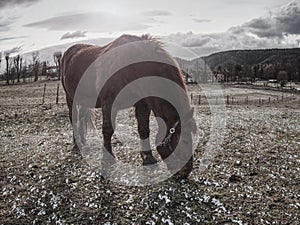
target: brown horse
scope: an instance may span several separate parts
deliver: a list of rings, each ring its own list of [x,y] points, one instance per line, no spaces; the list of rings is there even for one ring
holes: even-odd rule
[[[91,108],[102,108],[103,123],[102,130],[103,134],[104,146],[108,153],[114,157],[111,145],[111,138],[114,132],[115,119],[117,111],[122,108],[135,107],[135,113],[138,124],[138,132],[141,140],[142,150],[140,153],[143,161],[143,165],[153,164],[157,162],[153,156],[150,148],[149,137],[149,118],[151,110],[157,118],[162,118],[157,120],[159,129],[164,131],[163,135],[157,135],[157,140],[161,140],[156,147],[159,154],[166,163],[169,170],[183,177],[187,177],[192,169],[193,158],[192,147],[192,138],[191,133],[195,128],[195,122],[193,118],[193,109],[191,109],[187,94],[186,88],[181,71],[174,59],[165,51],[161,43],[157,40],[147,35],[140,37],[128,35],[123,35],[112,42],[102,47],[98,46],[79,44],[70,47],[64,54],[61,65],[62,81],[65,90],[70,119],[74,130],[74,125],[81,127],[79,138],[74,139],[75,148],[79,143],[84,144],[85,140],[85,132],[86,120],[82,119]],[[168,90],[160,83],[148,83],[147,86],[153,89],[157,92],[164,91],[169,95],[176,98],[181,108],[181,113],[178,112],[177,107],[161,97],[152,95],[145,96],[144,88],[131,89],[131,95],[127,95],[127,100],[136,97],[140,97],[139,101],[125,104],[113,110],[113,105],[119,93],[129,84],[142,78],[150,78],[154,76],[167,80],[176,84],[184,94],[180,96],[176,90]],[[93,75],[88,75],[91,81],[85,88],[86,92],[81,94],[79,98],[75,97],[80,81],[88,70],[93,71],[90,67],[97,61],[101,62],[101,58],[109,53],[112,53],[108,61],[95,69]],[[115,70],[110,69],[112,75],[105,81],[104,75],[118,60],[124,60],[133,55],[140,57],[149,58],[149,52],[160,60],[154,60],[150,58],[149,60],[136,60],[120,69]],[[89,103],[89,93],[97,93],[96,102]],[[131,46],[125,50],[128,57],[123,55],[121,59],[118,59],[122,54],[120,47]],[[176,168],[176,162],[185,162],[181,168]],[[104,80],[104,85],[99,89],[98,80]],[[79,106],[74,114],[74,108],[73,103]],[[174,149],[178,149],[175,154]]]

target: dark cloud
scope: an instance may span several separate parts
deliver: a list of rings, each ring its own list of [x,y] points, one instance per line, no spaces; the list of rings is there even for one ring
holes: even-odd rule
[[[10,26],[19,18],[15,16],[7,16],[9,17],[0,16],[0,32],[6,31],[10,30]]]
[[[28,37],[26,36],[18,36],[14,37],[10,37],[0,38],[0,42],[5,41],[13,40],[18,39],[22,39]]]
[[[272,22],[271,21],[266,19],[258,18],[259,19],[254,19],[248,23],[247,22],[246,26],[251,27],[255,29],[268,29],[272,26]]]
[[[0,0],[0,8],[2,8],[12,6],[19,5],[23,5],[27,6],[36,2],[41,1],[39,0]]]
[[[282,30],[284,32],[286,32],[290,34],[300,34],[300,2],[293,2],[291,3],[285,7],[282,8],[282,9],[275,18],[278,23],[279,23],[278,28]]]
[[[62,34],[61,40],[65,39],[69,39],[82,37],[86,37],[85,33],[87,32],[84,31],[77,31],[73,32],[68,32],[63,35]]]
[[[9,54],[8,55],[16,53],[18,53],[22,50],[21,46],[17,46],[19,47],[15,47],[11,49],[5,50],[4,53],[5,55]]]
[[[146,16],[152,16],[150,17],[155,16],[168,16],[172,15],[172,13],[166,10],[150,10],[152,11],[147,11],[143,13],[142,14]]]
[[[42,28],[46,28],[50,30],[63,30],[68,28],[68,27],[72,28],[75,26],[76,26],[77,21],[88,21],[90,16],[87,14],[82,13],[82,14],[65,15],[63,16],[52,17],[48,19],[43,20],[27,24],[24,25],[24,27],[31,27]]]
[[[237,33],[242,33],[249,32],[255,34],[260,37],[273,38],[282,38],[286,35],[290,34],[295,35],[300,35],[300,2],[292,2],[287,5],[280,8],[279,10],[271,12],[269,16],[254,19],[238,27],[231,28],[230,31]]]
[[[85,30],[99,32],[109,32],[133,30],[140,30],[145,29],[149,27],[149,25],[146,25],[135,18],[129,16],[125,16],[113,14],[106,12],[99,12],[95,13],[80,13],[76,14],[59,16],[40,21],[27,24],[23,26],[28,27],[45,28],[51,30]]]
[[[193,21],[197,23],[202,23],[211,22],[211,20],[207,19],[203,19],[193,18]]]
[[[176,44],[182,47],[181,52],[180,51],[176,53],[179,56],[183,56],[182,52],[193,52],[199,56],[203,56],[208,55],[214,52],[218,52],[222,51],[238,49],[257,49],[276,48],[280,48],[299,47],[299,40],[295,40],[293,41],[289,39],[286,36],[282,38],[274,37],[258,37],[252,34],[245,31],[240,33],[229,31],[225,32],[221,33],[201,34],[196,34],[191,32],[185,33],[180,33],[172,34],[164,38],[167,44]]]

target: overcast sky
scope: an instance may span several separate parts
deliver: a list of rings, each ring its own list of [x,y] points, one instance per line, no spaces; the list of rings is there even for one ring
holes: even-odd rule
[[[139,35],[149,33],[155,36],[163,37],[163,41],[170,42],[170,51],[175,55],[184,55],[182,49],[188,49],[199,55],[207,55],[214,52],[232,49],[277,48],[288,47],[299,47],[300,37],[300,2],[291,0],[172,0],[104,0],[83,0],[0,0],[0,51],[13,54],[22,53],[47,47],[77,41],[83,41],[89,39],[108,37],[117,37],[124,33],[135,34]]]

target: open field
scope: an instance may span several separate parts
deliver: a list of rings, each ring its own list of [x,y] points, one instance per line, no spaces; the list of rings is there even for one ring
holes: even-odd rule
[[[226,130],[223,143],[212,163],[204,172],[199,172],[199,162],[204,151],[210,135],[211,117],[210,107],[206,104],[198,104],[198,99],[193,103],[198,110],[196,116],[201,139],[195,151],[195,167],[189,179],[181,181],[170,179],[156,185],[144,187],[125,187],[104,179],[97,171],[93,171],[83,159],[72,152],[72,133],[63,91],[60,86],[59,105],[55,104],[58,81],[47,82],[46,95],[42,106],[44,82],[0,87],[0,157],[0,224],[169,224],[300,224],[300,95],[283,95],[279,92],[229,87],[223,90],[223,95],[240,97],[241,101],[226,106]],[[115,137],[113,141],[118,159],[138,165],[141,161],[137,151],[122,150],[122,146]],[[133,110],[127,110],[130,116],[122,123],[132,127],[132,140],[138,143]],[[220,104],[220,95],[211,87],[206,87],[216,104]],[[195,96],[200,94],[192,87],[190,91]],[[257,100],[266,99],[262,103]],[[268,102],[269,97],[273,100]]]

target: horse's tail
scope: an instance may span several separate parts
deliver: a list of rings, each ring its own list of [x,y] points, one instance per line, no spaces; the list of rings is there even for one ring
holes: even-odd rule
[[[78,123],[78,133],[80,141],[80,142],[83,146],[86,142],[88,132],[92,131],[92,132],[96,131],[95,120],[96,116],[96,112],[95,109],[88,108],[80,105],[78,107],[77,105],[78,115],[77,113]]]
[[[86,122],[89,128],[90,125],[90,128],[95,129],[96,129],[95,123],[96,113],[95,109],[83,107],[80,108],[85,108],[86,116]]]

